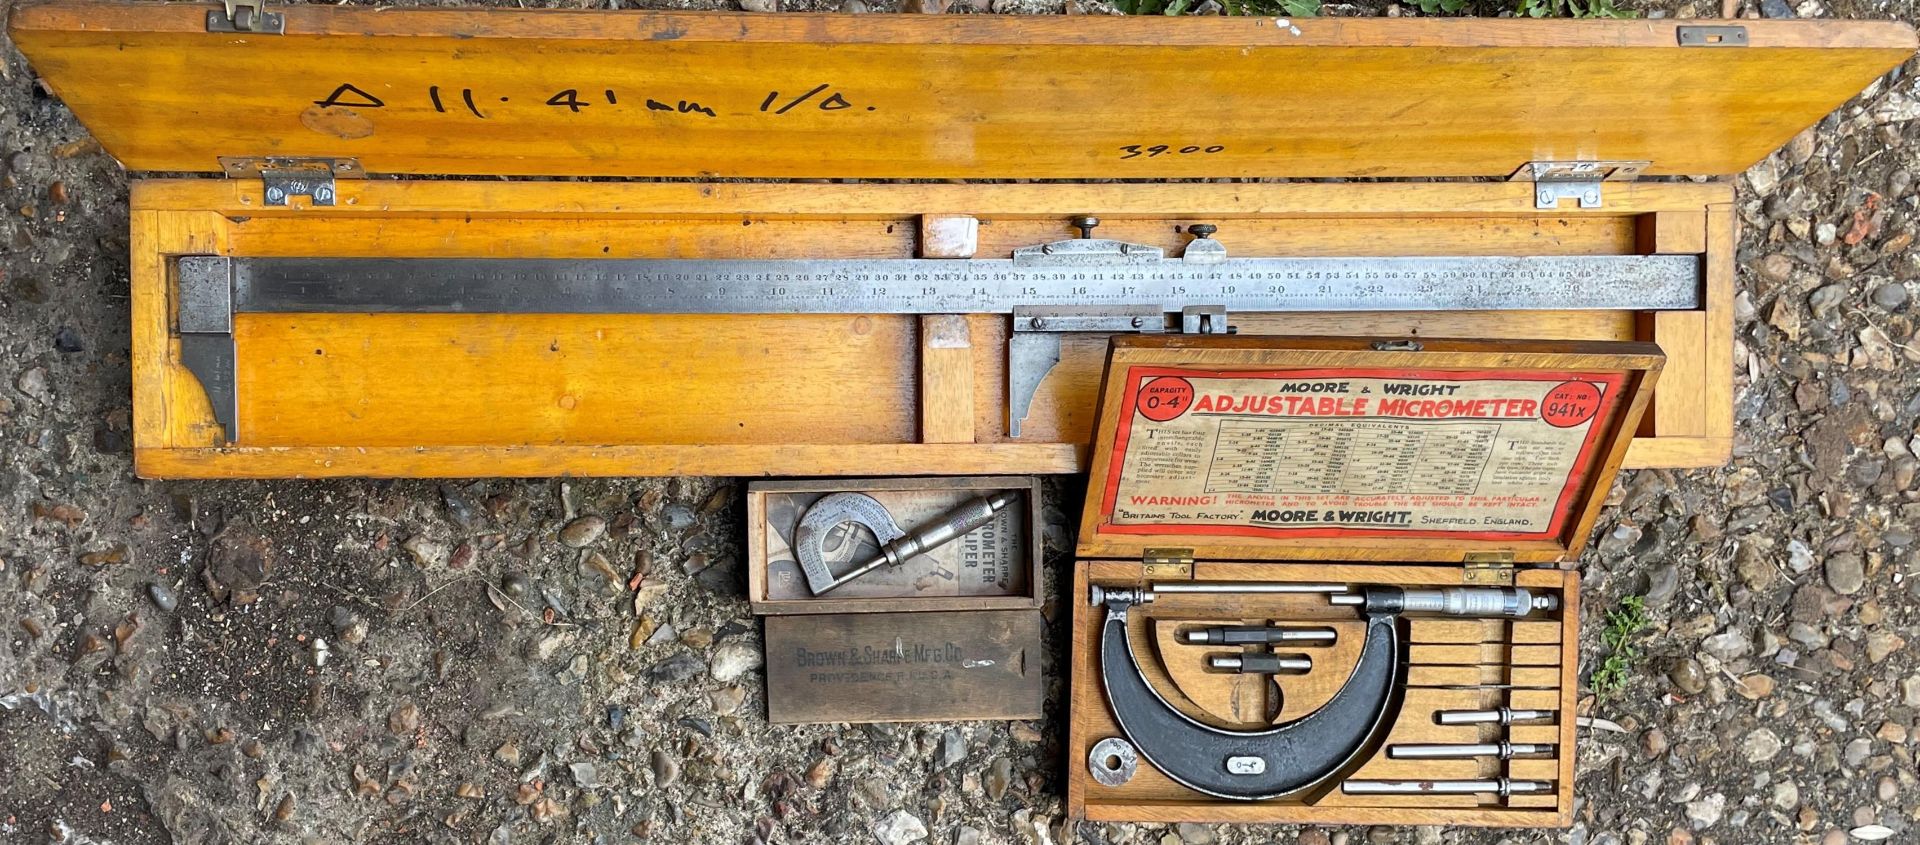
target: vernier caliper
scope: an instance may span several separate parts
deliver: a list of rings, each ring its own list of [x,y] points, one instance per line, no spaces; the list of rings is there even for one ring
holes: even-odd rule
[[[1009,258],[736,260],[727,259],[269,258],[181,255],[176,262],[182,363],[199,379],[229,442],[240,442],[232,315],[246,313],[1006,314],[1011,317],[1006,390],[1009,433],[1016,438],[1039,385],[1060,358],[1060,333],[1227,333],[1230,312],[1603,309],[1680,310],[1699,308],[1703,298],[1700,256],[1348,257],[1231,258],[1210,224],[1189,225],[1193,238],[1176,259],[1156,247],[1090,236],[1097,218],[1075,218],[1083,237],[1015,249]]]

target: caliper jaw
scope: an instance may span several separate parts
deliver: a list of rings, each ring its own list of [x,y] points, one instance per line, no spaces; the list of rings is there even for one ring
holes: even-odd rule
[[[206,395],[216,422],[221,426],[225,443],[238,443],[235,347],[232,331],[233,313],[233,264],[231,259],[219,256],[182,256],[177,263],[178,329],[181,345],[181,363],[198,381]]]
[[[1184,306],[1171,313],[1162,306],[1068,307],[1015,308],[1008,350],[1008,436],[1019,438],[1038,387],[1059,361],[1062,333],[1103,333],[1110,334],[1143,333],[1233,334],[1225,306]]]

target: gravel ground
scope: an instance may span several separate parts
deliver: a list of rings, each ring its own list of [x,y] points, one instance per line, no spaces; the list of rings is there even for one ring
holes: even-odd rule
[[[1848,830],[1877,823],[1910,841],[1920,810],[1911,734],[1920,710],[1920,658],[1905,647],[1920,618],[1913,526],[1920,521],[1920,359],[1913,314],[1920,91],[1909,74],[1882,82],[1742,178],[1736,459],[1724,470],[1626,474],[1586,556],[1589,668],[1606,609],[1642,594],[1650,621],[1623,690],[1586,708],[1626,728],[1583,737],[1578,822],[1569,832],[1068,825],[1062,821],[1060,683],[1041,722],[774,729],[764,725],[757,628],[741,595],[740,484],[729,480],[156,483],[134,479],[130,468],[125,177],[7,44],[0,80],[0,842],[669,842],[1202,843],[1846,843]],[[1916,19],[1913,4],[1767,0],[1743,15]],[[1051,562],[1062,571],[1071,506],[1049,508]],[[992,0],[994,12],[1059,13],[1052,0]],[[1637,7],[1656,14],[1718,14],[1717,2]],[[1328,6],[1339,14],[1405,14],[1398,6]]]

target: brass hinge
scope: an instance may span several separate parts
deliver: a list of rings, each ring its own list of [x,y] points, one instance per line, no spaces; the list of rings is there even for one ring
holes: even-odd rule
[[[1685,25],[1677,28],[1677,39],[1680,46],[1715,47],[1748,47],[1749,41],[1746,27],[1737,25]]]
[[[1538,160],[1527,162],[1510,176],[1510,181],[1529,181],[1535,183],[1535,209],[1550,210],[1558,208],[1563,199],[1576,199],[1580,208],[1598,208],[1603,205],[1602,182],[1631,180],[1652,164],[1646,160],[1566,161]]]
[[[234,178],[259,178],[263,181],[262,189],[265,205],[285,207],[292,196],[306,196],[314,206],[333,206],[337,198],[336,179],[365,177],[365,171],[355,158],[331,158],[222,156],[218,158],[225,175]]]
[[[285,20],[282,14],[266,10],[264,0],[222,0],[222,7],[208,10],[206,16],[206,32],[226,33],[285,34]]]
[[[1156,547],[1143,550],[1142,561],[1146,577],[1152,579],[1191,578],[1193,574],[1193,550],[1189,548]]]
[[[1509,551],[1467,553],[1465,560],[1465,569],[1463,580],[1464,584],[1483,586],[1511,586],[1515,579],[1515,567],[1514,554]]]

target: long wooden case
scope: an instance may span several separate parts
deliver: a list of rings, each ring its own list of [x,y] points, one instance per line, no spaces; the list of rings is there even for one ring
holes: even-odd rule
[[[1107,367],[1074,577],[1067,773],[1069,813],[1087,820],[1564,826],[1572,820],[1580,576],[1568,569],[1582,548],[1662,373],[1663,355],[1647,343],[1426,341],[1416,350],[1376,339],[1116,339]],[[1409,665],[1403,692],[1382,733],[1341,776],[1300,797],[1244,802],[1212,797],[1182,786],[1142,759],[1135,777],[1118,787],[1099,784],[1089,773],[1088,754],[1101,739],[1122,735],[1103,686],[1098,648],[1105,612],[1088,600],[1091,585],[1110,590],[1185,582],[1305,582],[1412,587],[1511,585],[1559,599],[1559,610],[1533,619],[1467,619],[1413,615],[1404,621]],[[1356,614],[1317,595],[1171,594],[1136,608],[1129,634],[1145,675],[1165,699],[1192,718],[1227,728],[1249,729],[1293,720],[1323,705],[1347,679],[1358,651]],[[1178,630],[1200,624],[1308,623],[1335,626],[1341,636],[1305,676],[1280,677],[1281,707],[1261,710],[1266,680],[1203,672],[1200,650],[1175,639]],[[1533,795],[1344,795],[1336,785],[1343,779],[1423,780],[1504,778],[1552,781],[1552,792]],[[1483,384],[1540,399],[1537,404],[1472,405],[1416,411],[1389,404],[1394,384],[1460,386],[1458,397]],[[1557,752],[1546,758],[1418,760],[1387,758],[1390,743],[1553,743]],[[1434,712],[1497,707],[1556,710],[1553,720],[1515,725],[1439,725]],[[1317,384],[1335,391],[1302,395],[1318,405],[1279,407],[1259,389],[1233,389],[1271,403],[1254,407],[1200,402],[1237,378],[1274,386],[1274,399]],[[1366,514],[1380,508],[1406,508],[1408,524],[1367,522]],[[1378,437],[1378,448],[1329,447],[1330,437]],[[1418,503],[1444,493],[1479,510]],[[1349,501],[1352,514],[1318,510],[1315,501]],[[1556,491],[1520,508],[1526,486]],[[1577,395],[1577,413],[1555,410],[1565,395]],[[1499,456],[1506,449],[1541,449],[1524,458]],[[1457,527],[1469,515],[1487,525]],[[1502,472],[1525,483],[1500,483]]]
[[[130,199],[136,468],[144,477],[1044,473],[1084,470],[1104,336],[1072,336],[1036,395],[1023,437],[1007,435],[1005,316],[694,316],[242,314],[233,319],[240,442],[230,444],[180,355],[175,255],[454,257],[905,257],[931,252],[922,225],[949,216],[977,219],[979,256],[1065,237],[1070,215],[1100,214],[1109,237],[1176,248],[1186,225],[1212,222],[1237,255],[1702,255],[1705,303],[1695,311],[1236,314],[1242,333],[1653,341],[1668,354],[1668,377],[1625,459],[1628,466],[1707,466],[1725,461],[1732,441],[1732,187],[1683,181],[1617,181],[1594,187],[1593,201],[1540,205],[1534,182],[1272,183],[1263,177],[1503,177],[1590,167],[1592,176],[1738,173],[1912,53],[1914,33],[1901,23],[1643,21],[1150,19],[705,14],[238,6],[59,2],[16,8],[10,32],[50,87],[131,171],[229,177],[136,179]],[[721,177],[844,179],[1094,179],[1102,183],[870,184],[713,182]],[[498,181],[500,177],[691,177],[673,182]]]

